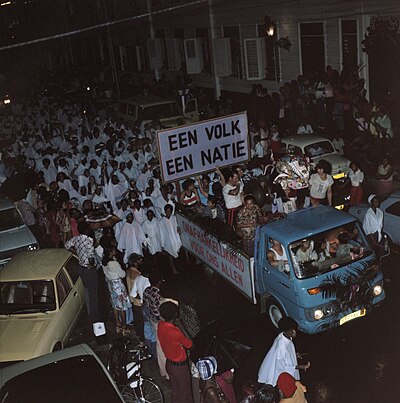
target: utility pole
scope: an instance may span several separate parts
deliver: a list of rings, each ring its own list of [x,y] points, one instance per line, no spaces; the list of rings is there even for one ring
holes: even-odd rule
[[[154,25],[154,21],[153,17],[151,4],[151,0],[146,0],[148,15],[149,27],[150,33],[150,37],[151,39],[155,39],[156,37]],[[158,81],[160,78],[160,73],[158,69],[156,69],[154,70],[155,74],[155,79]]]
[[[214,85],[215,99],[218,100],[221,96],[221,91],[220,80],[218,75],[216,59],[215,54],[214,44],[214,40],[217,36],[215,20],[214,9],[214,0],[208,0],[208,7],[209,19],[210,33],[211,39],[210,37],[211,44],[210,48],[211,52],[212,62],[212,72],[214,79]]]

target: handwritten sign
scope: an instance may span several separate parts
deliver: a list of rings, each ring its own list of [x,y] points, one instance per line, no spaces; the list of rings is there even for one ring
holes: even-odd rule
[[[174,181],[209,171],[214,170],[217,166],[221,167],[240,163],[249,159],[248,127],[247,122],[247,114],[243,112],[194,124],[156,132],[162,173],[163,183]]]
[[[233,286],[255,304],[257,303],[255,294],[254,281],[254,258],[249,258],[233,251],[225,244],[216,238],[208,234],[199,226],[193,223],[188,218],[178,213],[176,215],[181,234],[180,234],[183,247],[201,260],[227,280]]]

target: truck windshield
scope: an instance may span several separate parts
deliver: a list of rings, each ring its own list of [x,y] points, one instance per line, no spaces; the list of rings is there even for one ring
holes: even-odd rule
[[[170,102],[172,103],[168,103],[150,106],[141,109],[139,119],[142,120],[157,120],[165,118],[175,117],[181,115],[178,105],[174,102]]]
[[[372,251],[358,222],[354,222],[322,232],[304,239],[296,241],[289,245],[290,257],[292,261],[295,274],[299,278],[307,278],[331,271],[349,264],[364,258],[372,253]]]
[[[325,140],[327,141],[320,141],[309,145],[305,147],[305,152],[306,156],[311,157],[316,157],[328,154],[334,153],[335,151],[332,145],[329,141]]]

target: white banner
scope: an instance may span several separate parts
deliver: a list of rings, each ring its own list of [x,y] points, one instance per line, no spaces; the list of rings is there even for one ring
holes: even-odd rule
[[[247,116],[246,112],[239,113],[201,122],[196,124],[183,126],[171,129],[157,131],[157,138],[163,182],[170,182],[213,170],[217,167],[222,167],[241,163],[250,159],[249,150]]]
[[[216,238],[208,234],[200,227],[181,214],[176,213],[178,224],[181,231],[180,236],[184,248],[197,257],[222,276],[239,291],[255,304],[257,303],[254,284],[254,258],[249,258],[232,250],[225,244]]]

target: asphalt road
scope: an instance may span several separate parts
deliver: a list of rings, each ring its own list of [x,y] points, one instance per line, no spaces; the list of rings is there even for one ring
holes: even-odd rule
[[[309,403],[325,402],[336,403],[373,403],[400,402],[400,382],[396,379],[400,373],[400,349],[396,348],[400,335],[400,323],[398,319],[400,308],[398,292],[400,285],[400,275],[399,271],[400,254],[394,251],[384,264],[392,269],[392,283],[385,283],[387,297],[383,305],[364,318],[356,319],[341,327],[325,333],[316,335],[299,334],[295,340],[297,352],[307,353],[303,360],[311,362],[311,368],[306,372],[301,372],[301,380],[308,388],[307,398]],[[235,388],[239,396],[242,385],[248,380],[256,382],[259,365],[277,334],[277,330],[271,325],[266,314],[260,314],[258,306],[253,305],[220,278],[215,286],[210,284],[200,267],[182,260],[179,266],[180,275],[176,277],[169,274],[168,268],[164,270],[167,281],[179,288],[189,284],[194,288],[197,299],[197,308],[203,324],[203,331],[216,330],[215,323],[211,326],[208,322],[216,320],[218,334],[249,346],[253,349],[244,355],[239,368],[236,372]],[[70,342],[72,344],[87,342],[96,349],[85,314],[81,320]],[[156,363],[149,362],[146,367],[147,375],[155,376],[165,393],[168,403],[170,399],[169,383],[159,377]],[[113,332],[112,320],[108,324],[108,340],[118,337]],[[105,360],[107,348],[99,348],[99,355]],[[203,351],[195,351],[194,355],[206,353],[202,346]],[[204,342],[198,341],[198,348]]]

